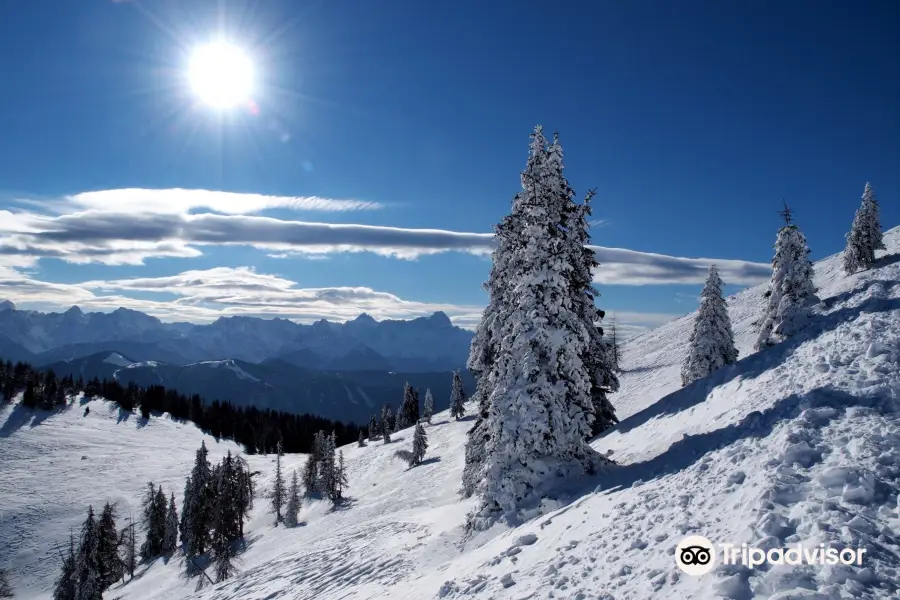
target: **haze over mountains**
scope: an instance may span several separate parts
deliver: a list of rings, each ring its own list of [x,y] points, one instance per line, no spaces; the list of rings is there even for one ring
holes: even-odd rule
[[[121,308],[109,313],[85,313],[75,306],[60,314],[17,309],[10,301],[0,302],[0,357],[6,360],[22,361],[66,375],[107,378],[144,385],[161,384],[191,395],[295,412],[309,412],[330,418],[364,422],[385,403],[399,403],[405,380],[422,389],[431,388],[438,406],[445,407],[449,401],[450,371],[464,368],[472,333],[453,325],[443,312],[415,319],[377,321],[365,313],[344,324],[322,320],[306,326],[288,320],[225,316],[210,324],[165,323],[142,312]]]

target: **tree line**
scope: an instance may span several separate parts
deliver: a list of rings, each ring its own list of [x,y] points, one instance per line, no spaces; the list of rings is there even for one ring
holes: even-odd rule
[[[230,439],[242,445],[247,454],[274,453],[279,441],[286,452],[307,453],[312,449],[316,432],[323,430],[334,431],[339,446],[357,440],[360,428],[355,424],[339,422],[309,414],[299,414],[247,406],[236,406],[227,401],[215,400],[207,402],[198,395],[186,395],[160,385],[140,386],[133,383],[123,384],[115,380],[93,378],[87,382],[68,376],[61,378],[51,371],[41,371],[25,363],[0,360],[0,388],[4,401],[10,401],[16,394],[23,392],[22,407],[50,410],[66,407],[70,398],[82,392],[87,398],[101,397],[114,403],[121,409],[129,413],[139,411],[142,417],[147,419],[162,413],[169,413],[173,419],[193,422],[203,431],[219,439]]]

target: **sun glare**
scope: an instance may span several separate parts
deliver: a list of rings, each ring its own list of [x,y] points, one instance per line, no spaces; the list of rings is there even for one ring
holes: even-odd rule
[[[251,60],[243,50],[233,45],[225,43],[214,43],[196,48],[190,60],[188,76],[192,89],[202,101],[213,107],[220,109],[227,109],[249,100],[253,89],[253,66]]]

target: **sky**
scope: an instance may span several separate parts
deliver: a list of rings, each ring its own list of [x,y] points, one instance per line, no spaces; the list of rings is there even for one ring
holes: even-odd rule
[[[790,205],[816,259],[840,251],[866,182],[872,182],[885,229],[900,224],[900,4],[887,0],[854,3],[751,1],[533,2],[529,0],[394,0],[376,3],[365,0],[60,0],[54,3],[0,2],[0,295],[22,308],[108,310],[124,305],[172,321],[207,322],[224,315],[281,316],[307,322],[321,318],[345,321],[365,311],[376,318],[410,318],[443,309],[460,326],[473,327],[487,299],[481,285],[490,271],[491,227],[509,210],[527,154],[529,133],[536,124],[560,135],[570,182],[579,195],[597,189],[591,234],[601,265],[595,274],[600,306],[632,333],[694,310],[709,263],[719,265],[728,293],[767,280],[783,200]],[[252,90],[233,108],[219,110],[195,92],[190,64],[197,49],[218,40],[240,47],[254,67]]]

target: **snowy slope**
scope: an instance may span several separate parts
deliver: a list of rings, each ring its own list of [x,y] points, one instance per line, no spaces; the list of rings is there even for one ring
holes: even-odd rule
[[[16,405],[0,408],[0,540],[0,566],[8,569],[18,598],[49,598],[49,587],[58,573],[59,558],[55,548],[67,542],[70,529],[77,533],[91,502],[98,513],[106,501],[119,503],[120,528],[128,523],[121,519],[131,512],[138,517],[141,497],[149,480],[180,496],[196,450],[204,439],[215,461],[228,450],[237,451],[239,446],[230,442],[218,443],[191,424],[181,424],[165,418],[141,419],[139,415],[121,413],[117,407],[104,401],[91,401],[89,414],[84,417],[84,407],[78,402],[62,413],[33,412]]]
[[[247,528],[249,543],[236,578],[194,593],[195,580],[185,580],[181,558],[152,564],[134,581],[106,595],[130,600],[197,597],[212,600],[258,600],[279,598],[337,600],[389,599],[396,600],[656,599],[771,598],[783,599],[900,598],[900,516],[897,511],[900,477],[900,227],[886,235],[887,251],[876,269],[845,278],[835,256],[815,266],[821,304],[810,328],[792,341],[753,355],[754,323],[762,309],[765,286],[749,289],[728,300],[741,357],[738,363],[681,390],[679,370],[694,315],[677,320],[625,344],[621,392],[612,398],[623,422],[592,445],[620,462],[610,472],[569,484],[569,496],[541,517],[514,529],[496,529],[464,541],[462,523],[473,502],[458,499],[467,422],[452,422],[441,412],[429,428],[429,462],[412,470],[392,456],[395,450],[411,445],[411,429],[395,435],[393,444],[344,448],[349,471],[348,506],[333,512],[320,502],[302,507],[304,526],[274,529],[261,499]],[[677,542],[691,533],[717,541],[777,548],[793,543],[861,546],[868,550],[862,567],[719,567],[699,579],[678,571],[673,556]],[[266,488],[271,482],[274,457],[250,457],[251,468],[263,470]],[[196,442],[184,443],[180,481],[185,477]],[[300,468],[306,457],[287,456],[286,465]]]

